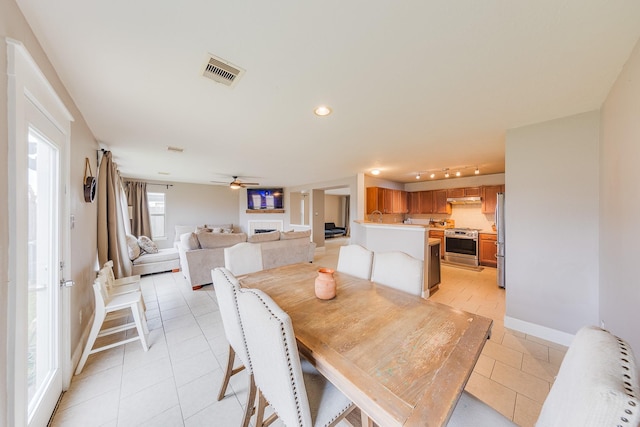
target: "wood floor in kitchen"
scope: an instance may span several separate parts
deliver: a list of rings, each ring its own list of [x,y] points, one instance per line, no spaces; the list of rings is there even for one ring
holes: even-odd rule
[[[148,352],[143,352],[139,343],[135,342],[90,356],[83,372],[73,378],[70,389],[66,392],[52,421],[51,426],[239,426],[247,393],[247,377],[243,373],[233,377],[226,397],[218,402],[216,398],[227,356],[227,346],[212,285],[193,292],[180,273],[163,273],[143,277],[143,288],[150,331],[149,342],[151,346]],[[466,388],[470,392],[521,426],[533,426],[566,351],[565,347],[504,328],[505,291],[496,286],[495,269],[486,268],[479,272],[443,265],[441,288],[430,297],[435,301],[492,318],[494,323],[491,339],[487,342]],[[314,262],[320,266],[336,268],[339,246],[348,242],[347,238],[336,238],[327,241],[325,249],[318,251]]]

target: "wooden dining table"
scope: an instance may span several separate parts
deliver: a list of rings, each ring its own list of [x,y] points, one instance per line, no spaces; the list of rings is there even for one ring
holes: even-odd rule
[[[372,420],[380,427],[409,426],[440,426],[446,424],[471,373],[491,330],[492,320],[343,273],[334,272],[338,292],[332,300],[322,300],[315,297],[314,286],[319,264],[302,263],[285,266],[250,274],[240,279],[241,287],[260,289],[269,295],[291,318],[300,353],[314,364],[318,370],[346,395]]]

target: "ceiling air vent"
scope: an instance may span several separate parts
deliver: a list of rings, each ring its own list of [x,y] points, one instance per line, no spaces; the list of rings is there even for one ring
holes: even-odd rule
[[[167,150],[171,152],[181,153],[185,150],[184,149],[180,147],[169,146],[168,145]]]
[[[203,76],[228,86],[233,86],[237,82],[244,72],[242,69],[220,58],[210,55],[203,71]]]

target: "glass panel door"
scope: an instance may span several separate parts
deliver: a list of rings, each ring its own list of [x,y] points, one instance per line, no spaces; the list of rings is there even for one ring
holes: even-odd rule
[[[58,388],[55,392],[59,395],[59,386],[51,383],[59,376],[59,282],[60,278],[59,233],[59,149],[35,128],[30,128],[28,136],[28,199],[27,260],[28,276],[27,345],[27,378],[28,418],[30,423],[50,387]]]

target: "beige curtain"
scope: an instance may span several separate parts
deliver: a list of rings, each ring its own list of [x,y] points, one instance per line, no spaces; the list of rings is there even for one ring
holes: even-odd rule
[[[127,198],[127,203],[130,208],[131,206],[131,234],[137,237],[144,236],[151,238],[152,234],[147,191],[147,183],[138,181],[124,181]]]
[[[114,274],[118,277],[131,276],[131,263],[129,259],[126,240],[128,216],[125,196],[117,166],[112,160],[111,152],[105,151],[99,168],[98,183],[98,255],[100,266],[109,260],[113,261]]]

